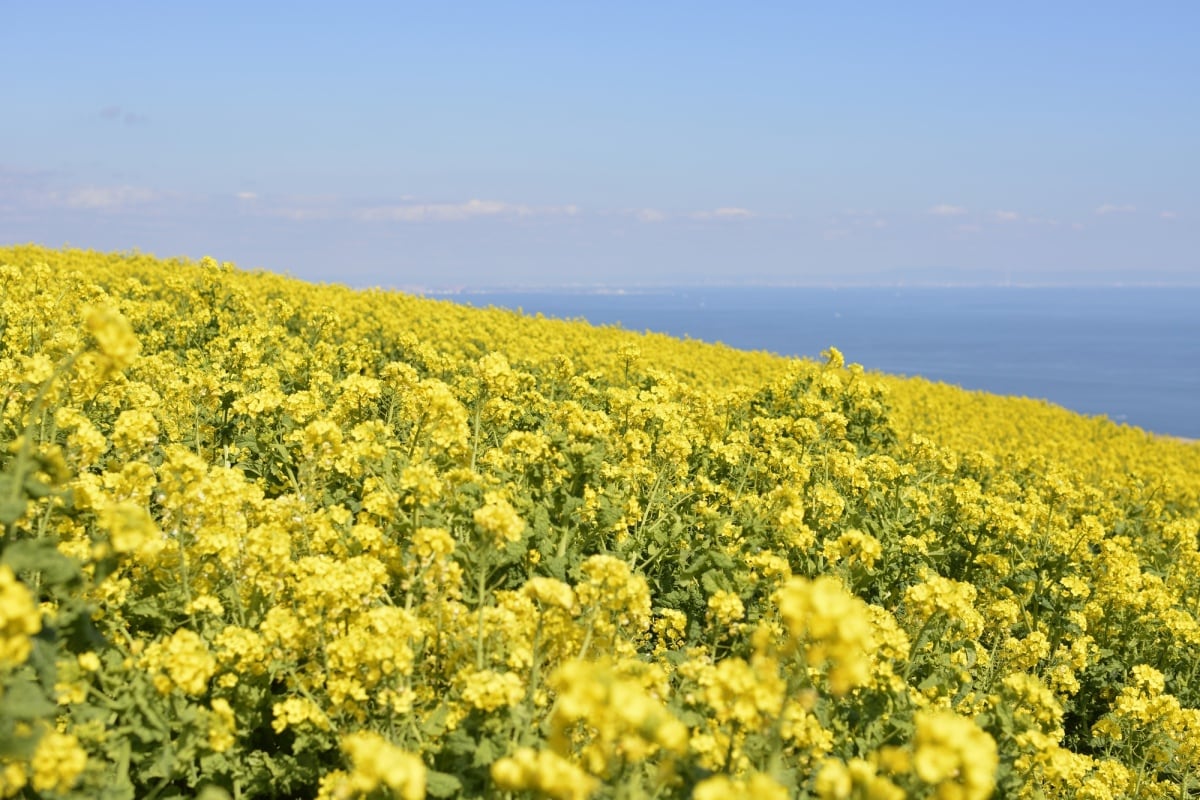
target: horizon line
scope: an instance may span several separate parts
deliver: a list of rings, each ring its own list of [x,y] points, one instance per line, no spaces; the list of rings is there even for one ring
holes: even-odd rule
[[[1051,282],[1008,281],[972,282],[931,281],[857,282],[810,281],[802,282],[740,282],[625,284],[513,284],[430,286],[421,284],[357,285],[355,289],[379,289],[437,297],[526,293],[531,294],[567,294],[604,296],[639,295],[695,290],[844,289],[1132,289],[1200,289],[1200,279],[1190,282],[1159,281]]]

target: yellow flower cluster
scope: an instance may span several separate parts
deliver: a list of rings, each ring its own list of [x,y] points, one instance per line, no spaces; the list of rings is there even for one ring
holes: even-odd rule
[[[916,730],[914,739],[913,770],[924,783],[937,787],[937,797],[949,800],[982,800],[992,795],[998,760],[996,744],[988,734],[982,731],[970,720],[948,711],[921,711],[915,716]]]
[[[818,667],[829,661],[828,677],[830,689],[834,694],[841,695],[868,682],[871,670],[871,657],[876,645],[874,630],[866,603],[848,592],[836,577],[822,576],[810,581],[799,578],[791,580],[778,592],[777,601],[780,614],[797,644],[803,647],[809,667]]]
[[[817,778],[814,790],[819,800],[848,800],[855,797],[862,797],[871,800],[903,800],[907,794],[885,774],[880,773],[876,764],[865,758],[852,758],[847,764],[834,758],[823,763]]]
[[[31,637],[39,632],[42,626],[41,616],[28,589],[18,580],[8,565],[0,563],[0,667],[12,667],[22,664],[29,656],[32,644]]]
[[[549,685],[557,694],[556,703],[548,718],[550,730],[549,743],[552,749],[563,756],[579,750],[584,768],[592,775],[607,777],[624,762],[640,762],[661,751],[680,754],[687,748],[688,730],[637,678],[624,676],[618,663],[576,661],[565,662],[550,678]]]
[[[349,735],[342,740],[342,748],[351,762],[352,768],[341,789],[348,786],[352,797],[366,796],[380,788],[386,789],[391,796],[403,800],[422,800],[426,795],[426,768],[419,758],[392,745],[377,733],[362,732]]]
[[[519,540],[526,526],[510,503],[496,492],[489,492],[485,497],[485,503],[472,514],[475,525],[489,536],[491,546],[500,547]]]
[[[0,249],[0,677],[0,796],[190,796],[220,787],[237,797],[495,797],[1034,798],[1180,797],[1200,787],[1200,448],[1037,403],[867,373],[831,348],[820,363],[401,295],[310,284],[216,263],[18,247]]]
[[[944,618],[964,638],[972,640],[977,639],[983,630],[984,622],[982,615],[975,608],[977,591],[974,585],[933,574],[905,591],[904,606],[918,627],[928,625],[938,616]]]
[[[766,774],[755,772],[747,776],[735,779],[724,775],[720,775],[703,780],[696,786],[692,797],[696,800],[723,800],[736,797],[766,800],[787,800],[789,795],[786,788]]]
[[[599,786],[599,780],[581,768],[573,761],[550,751],[536,751],[525,746],[516,750],[510,755],[493,762],[490,768],[490,775],[498,788],[509,791],[532,791],[557,800],[587,800]]]
[[[42,792],[65,793],[75,785],[87,765],[87,754],[80,746],[78,739],[73,735],[50,730],[40,738],[30,763],[32,775],[30,784],[35,791]]]
[[[177,687],[187,695],[200,696],[206,692],[209,681],[216,672],[217,663],[203,638],[193,631],[185,628],[178,630],[167,639],[153,643],[147,648],[142,658],[143,667],[154,674],[155,687],[164,695]]]

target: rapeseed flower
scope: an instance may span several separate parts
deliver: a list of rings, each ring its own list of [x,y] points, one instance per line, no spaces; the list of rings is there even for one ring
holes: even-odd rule
[[[858,686],[865,684],[870,679],[871,658],[876,642],[867,604],[847,591],[839,580],[830,576],[821,576],[813,580],[793,577],[775,594],[779,612],[787,625],[794,646],[800,649],[808,665],[815,668],[829,662],[827,677],[830,691],[836,695],[843,695]]]
[[[94,339],[101,353],[108,361],[112,369],[123,370],[132,364],[139,354],[140,345],[127,318],[114,308],[99,307],[85,310],[85,323],[88,331]]]
[[[596,791],[600,784],[599,780],[582,769],[576,764],[552,751],[527,748],[518,749],[510,755],[493,762],[490,768],[490,776],[498,788],[508,791],[532,791],[555,800],[586,800]]]
[[[353,791],[364,795],[384,787],[400,800],[422,800],[426,795],[426,768],[419,757],[393,745],[376,732],[357,732],[342,738],[341,747],[353,766],[348,776],[348,782]]]
[[[913,770],[924,783],[936,788],[938,797],[948,800],[982,800],[992,795],[998,761],[996,742],[970,720],[948,711],[920,711],[915,716],[916,729],[913,741]]]
[[[195,632],[185,628],[177,631],[169,637],[152,644],[147,648],[142,658],[143,663],[154,675],[154,683],[160,693],[166,694],[176,687],[188,695],[201,696],[207,691],[209,681],[216,672],[217,662],[205,641]]]
[[[41,735],[30,763],[31,776],[30,784],[35,791],[65,793],[75,785],[87,765],[88,757],[75,736],[52,730]]]
[[[0,564],[0,669],[17,666],[25,662],[31,652],[33,636],[42,630],[42,617],[31,594],[23,583],[17,580],[11,568],[6,564]]]
[[[478,529],[490,537],[491,546],[500,547],[513,542],[519,541],[526,527],[525,523],[507,499],[497,492],[487,492],[485,496],[484,504],[473,512],[473,520]]]

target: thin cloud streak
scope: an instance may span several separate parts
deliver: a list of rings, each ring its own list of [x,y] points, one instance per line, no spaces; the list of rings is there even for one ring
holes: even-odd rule
[[[1095,209],[1095,215],[1125,214],[1137,212],[1136,206],[1129,204],[1114,204],[1106,203]]]
[[[622,213],[631,215],[640,222],[647,223],[658,223],[673,219],[716,220],[743,220],[755,218],[761,215],[751,210],[741,207],[726,206],[708,210],[702,210],[672,214],[655,208],[641,208],[629,210]]]
[[[472,199],[462,203],[409,204],[373,207],[356,211],[351,216],[356,219],[369,222],[387,221],[404,222],[445,222],[462,221],[480,217],[496,217],[501,216],[518,217],[573,216],[579,213],[579,207],[574,205],[556,206],[533,206],[486,200]]]
[[[88,186],[62,191],[51,191],[44,194],[47,204],[72,209],[102,211],[108,212],[141,207],[162,199],[164,195],[154,190],[144,187],[124,185],[120,186]]]
[[[890,226],[889,220],[874,210],[866,210],[850,209],[833,216],[828,223],[829,229],[837,231],[844,229],[844,233],[849,233],[851,229],[861,230],[868,229],[881,230]]]
[[[693,212],[690,216],[696,219],[748,219],[757,215],[748,209],[737,207],[721,207],[714,210],[706,211]]]
[[[737,221],[759,218],[759,212],[737,206],[722,206],[707,210],[673,213],[647,207],[618,211],[595,210],[587,212],[577,204],[539,205],[478,198],[457,202],[419,202],[410,195],[398,195],[398,202],[366,205],[352,198],[330,194],[271,195],[249,190],[239,190],[216,194],[189,194],[127,184],[91,184],[63,185],[62,176],[7,169],[0,166],[0,200],[23,206],[109,213],[143,210],[153,204],[158,211],[167,211],[169,207],[180,213],[229,204],[238,216],[274,218],[300,222],[341,220],[365,223],[450,223],[489,219],[502,220],[567,219],[615,214],[631,216],[643,223],[657,223],[673,220]]]
[[[644,223],[656,223],[665,221],[669,218],[666,213],[657,209],[649,208],[643,208],[632,212],[637,220]]]

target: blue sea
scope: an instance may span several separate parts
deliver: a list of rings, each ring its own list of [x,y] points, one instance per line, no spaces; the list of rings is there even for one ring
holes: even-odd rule
[[[985,288],[703,288],[619,293],[507,292],[461,295],[455,299],[483,307],[491,305],[600,324],[618,324],[633,331],[654,331],[784,355],[816,357],[831,344],[868,369],[926,378],[993,393],[1041,398],[1087,415],[1099,415],[1161,434],[1200,439],[1200,288]]]

